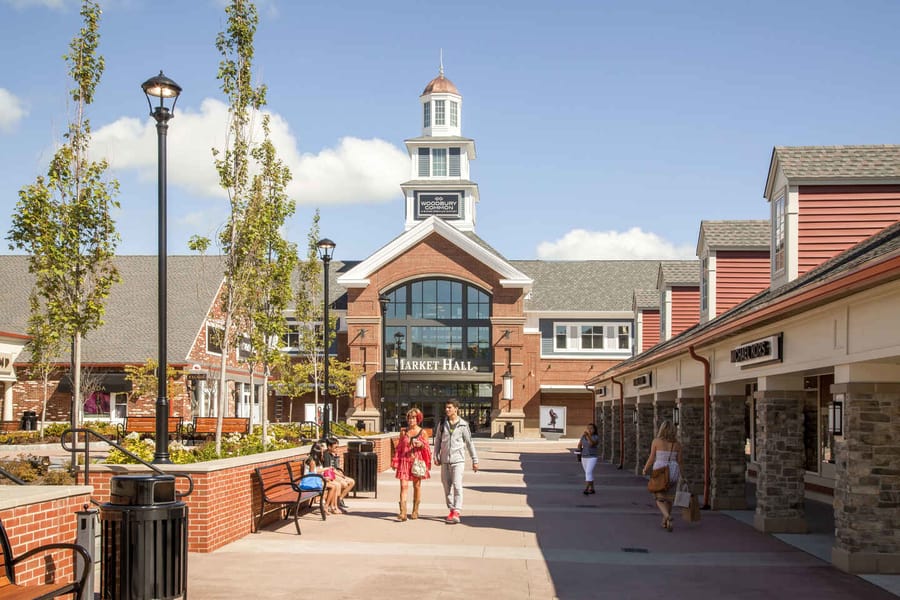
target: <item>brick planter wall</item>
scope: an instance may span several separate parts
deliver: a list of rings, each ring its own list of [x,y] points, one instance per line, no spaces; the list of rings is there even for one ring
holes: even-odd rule
[[[292,449],[186,465],[161,465],[161,469],[168,473],[182,473],[190,475],[194,485],[193,493],[181,499],[189,508],[188,552],[211,552],[252,532],[259,512],[261,500],[254,472],[257,467],[287,461],[300,463],[308,456],[309,446]],[[94,487],[93,499],[104,504],[109,498],[109,483],[112,476],[120,474],[148,473],[144,465],[93,465],[90,471],[88,484]],[[385,434],[380,436],[370,436],[365,440],[373,442],[378,459],[378,472],[389,468],[391,439],[398,435]],[[177,489],[182,492],[188,490],[184,478],[176,478]],[[277,520],[277,512],[267,515],[263,525]],[[341,439],[340,454],[346,453],[346,440]]]
[[[74,543],[76,539],[77,521],[75,513],[90,501],[90,488],[82,486],[3,486],[10,489],[3,491],[16,494],[10,497],[0,497],[0,517],[10,539],[12,550],[16,556],[39,546],[58,542]],[[46,574],[51,574],[53,582],[70,582],[74,575],[72,552],[68,550],[58,550],[48,554],[39,554],[16,567],[16,582],[23,585],[44,584]],[[53,556],[49,568],[47,556]]]

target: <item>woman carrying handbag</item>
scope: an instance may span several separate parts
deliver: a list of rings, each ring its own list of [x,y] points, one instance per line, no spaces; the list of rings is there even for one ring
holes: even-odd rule
[[[651,444],[650,455],[643,469],[645,475],[649,473],[652,467],[654,471],[658,469],[667,468],[667,484],[664,490],[653,492],[657,506],[663,516],[662,527],[670,532],[674,529],[671,514],[675,488],[682,470],[682,446],[677,440],[675,427],[670,420],[664,420],[661,425],[656,436]]]
[[[392,466],[395,470],[395,475],[400,481],[400,497],[398,518],[401,522],[407,520],[407,500],[409,483],[412,482],[414,495],[412,512],[408,518],[414,519],[418,518],[421,493],[421,479],[430,478],[431,458],[429,448],[429,441],[427,433],[421,426],[424,414],[417,408],[411,408],[406,415],[408,427],[402,429],[392,462]]]
[[[597,429],[594,423],[589,423],[578,442],[577,450],[585,475],[585,488],[582,494],[586,495],[595,493],[594,486],[594,478],[593,473],[597,463],[598,448],[600,441]]]

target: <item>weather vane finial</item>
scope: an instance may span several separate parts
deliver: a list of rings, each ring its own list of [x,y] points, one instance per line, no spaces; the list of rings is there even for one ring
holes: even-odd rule
[[[441,47],[440,52],[440,65],[439,74],[442,78],[444,74],[443,59],[443,51]]]

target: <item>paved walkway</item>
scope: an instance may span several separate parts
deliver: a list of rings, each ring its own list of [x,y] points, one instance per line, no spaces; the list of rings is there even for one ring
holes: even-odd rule
[[[297,536],[291,521],[281,522],[211,553],[189,555],[188,597],[192,600],[230,598],[415,599],[594,599],[780,598],[896,600],[896,595],[862,578],[840,572],[821,559],[747,525],[751,511],[704,512],[700,523],[688,524],[677,518],[673,534],[661,529],[659,514],[646,491],[644,479],[600,463],[596,471],[597,494],[582,496],[582,472],[569,450],[574,442],[476,440],[482,470],[476,474],[467,469],[465,480],[465,504],[460,525],[445,525],[446,510],[439,478],[424,481],[423,516],[417,521],[397,522],[398,484],[391,471],[380,474],[377,500],[371,493],[350,498],[350,515],[331,516],[324,523],[316,513],[301,518],[302,536]],[[813,551],[831,551],[827,533],[806,537]],[[900,594],[900,576],[875,578]]]

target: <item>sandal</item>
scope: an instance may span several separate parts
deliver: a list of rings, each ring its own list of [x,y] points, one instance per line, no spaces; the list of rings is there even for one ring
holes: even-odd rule
[[[666,519],[666,528],[668,532],[672,532],[673,530],[673,525],[671,516]]]

